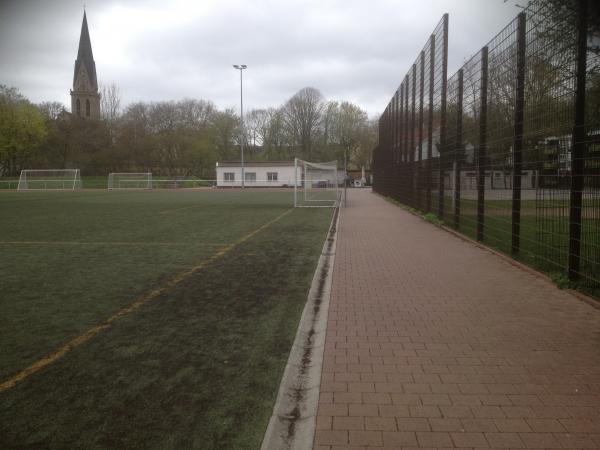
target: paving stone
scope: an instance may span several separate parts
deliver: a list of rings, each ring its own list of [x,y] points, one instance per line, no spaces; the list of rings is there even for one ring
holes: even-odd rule
[[[350,445],[370,445],[379,446],[383,445],[383,440],[381,431],[349,431],[349,441]]]
[[[347,207],[341,213],[333,277],[315,441],[315,450],[384,448],[600,448],[600,355],[597,350],[597,331],[600,326],[600,311],[538,277],[395,206],[366,189],[350,189]]]
[[[451,433],[451,437],[456,447],[474,447],[483,448],[488,447],[488,443],[483,433],[463,432],[455,432]]]

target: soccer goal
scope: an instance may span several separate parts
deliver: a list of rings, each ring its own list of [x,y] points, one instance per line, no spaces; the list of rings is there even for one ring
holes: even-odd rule
[[[43,170],[37,170],[23,169],[20,174],[17,190],[74,190],[82,188],[80,173],[79,169],[65,169]]]
[[[343,182],[343,177],[338,173],[337,162],[316,163],[304,161],[296,158],[295,160],[294,207],[335,207],[339,205],[341,201],[342,193],[341,185]]]
[[[151,171],[146,173],[110,173],[108,177],[108,190],[125,189],[152,189],[152,175]]]

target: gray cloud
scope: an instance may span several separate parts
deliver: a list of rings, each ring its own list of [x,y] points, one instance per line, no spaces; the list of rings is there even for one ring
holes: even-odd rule
[[[87,0],[87,11],[91,37],[100,83],[116,82],[120,87],[124,103],[185,98],[202,98],[212,100],[220,107],[237,107],[239,99],[239,74],[231,68],[232,64],[247,64],[249,68],[244,74],[244,101],[248,108],[278,106],[302,87],[315,86],[329,99],[348,99],[360,105],[373,115],[382,110],[444,12],[450,13],[449,54],[449,74],[453,73],[468,56],[475,52],[518,13],[518,8],[501,0],[423,0],[419,2],[404,0],[257,0],[149,1]],[[81,0],[16,1],[0,2],[0,83],[17,87],[34,102],[56,100],[68,105],[82,16]]]

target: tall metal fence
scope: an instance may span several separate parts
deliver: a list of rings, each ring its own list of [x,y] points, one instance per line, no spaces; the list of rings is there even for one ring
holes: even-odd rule
[[[562,1],[534,1],[451,76],[447,76],[448,46],[448,16],[444,15],[398,87],[379,120],[379,143],[373,154],[374,190],[418,210],[435,215],[449,226],[492,247],[499,249],[560,279],[576,281],[578,285],[600,293],[600,40],[598,23],[592,26],[588,17],[597,18],[597,8],[585,0]]]

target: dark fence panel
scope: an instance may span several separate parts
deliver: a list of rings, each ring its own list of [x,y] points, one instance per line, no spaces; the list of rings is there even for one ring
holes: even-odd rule
[[[379,169],[375,171],[381,179],[375,183],[375,190],[413,207],[430,210],[444,205],[444,189],[439,189],[440,180],[445,174],[440,153],[445,133],[446,109],[448,17],[446,14],[438,24],[414,63],[407,72],[400,85],[390,100],[380,122],[380,135],[381,139],[374,157],[374,165],[378,165]],[[391,167],[383,167],[386,152],[393,154]],[[391,114],[392,119],[384,119]]]
[[[514,204],[513,180],[521,174],[514,171],[515,151],[520,155],[520,147],[521,138],[517,138],[515,131],[522,126],[522,122],[516,123],[515,108],[518,100],[517,89],[519,74],[523,69],[519,64],[519,44],[524,44],[519,39],[519,30],[522,37],[523,14],[512,21],[486,45],[488,53],[486,136],[486,149],[482,164],[482,181],[484,188],[485,229],[482,241],[505,252],[510,252],[513,240],[512,231],[512,222],[520,210],[518,203]]]
[[[598,23],[595,23],[596,35],[594,39],[586,41],[586,36],[579,36],[584,40],[577,45],[582,46],[586,55],[583,65],[585,71],[584,90],[584,123],[580,134],[583,140],[582,170],[583,174],[583,181],[581,227],[580,268],[573,276],[578,279],[588,287],[593,288],[600,285],[600,45],[598,33]],[[586,10],[592,6],[586,2],[580,2],[579,8],[584,10],[578,11],[580,18],[586,18],[592,15]],[[582,29],[581,20],[577,28]],[[596,14],[599,8],[596,6]],[[597,14],[594,19],[598,20]]]
[[[380,140],[373,157],[375,191],[425,212],[432,213],[463,233],[559,278],[569,279],[596,294],[600,294],[600,45],[597,36],[590,38],[590,2],[585,0],[554,2],[536,0],[527,7],[451,77],[447,77],[448,15],[442,18],[404,78],[380,120]],[[388,135],[390,109],[397,111],[394,121],[396,135],[392,145]]]
[[[525,199],[523,204],[522,257],[533,261],[535,265],[549,272],[562,272],[568,260],[570,196],[571,171],[567,157],[571,149],[571,136],[574,121],[575,69],[575,30],[564,30],[564,23],[573,21],[577,15],[573,10],[561,18],[553,18],[550,8],[540,2],[527,12],[526,76],[525,92],[524,169],[536,174],[536,180],[531,188],[535,188],[535,212],[530,209],[531,202]]]
[[[462,146],[457,157],[461,170],[457,175],[460,186],[460,201],[459,220],[462,232],[474,238],[483,225],[482,209],[478,205],[482,207],[483,203],[478,203],[479,195],[484,193],[478,189],[479,184],[478,167],[480,148],[482,95],[482,60],[483,50],[469,59],[463,67],[463,92],[462,125],[463,131]]]
[[[447,89],[446,130],[446,137],[444,175],[443,181],[445,196],[449,203],[448,214],[451,214],[451,222],[455,229],[459,229],[460,219],[460,187],[459,178],[462,162],[462,114],[463,80],[463,71],[461,70],[448,80]]]

